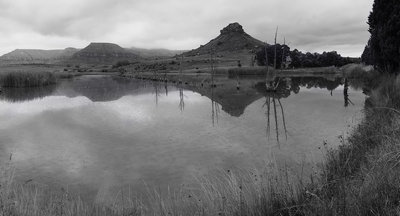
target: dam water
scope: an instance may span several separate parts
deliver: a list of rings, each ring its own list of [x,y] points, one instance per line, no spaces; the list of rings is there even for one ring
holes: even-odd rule
[[[194,177],[204,175],[215,169],[228,169],[258,167],[271,160],[293,167],[301,165],[312,167],[323,160],[326,149],[337,147],[342,139],[361,118],[366,96],[358,89],[352,87],[351,81],[338,77],[329,78],[319,77],[296,77],[280,79],[277,91],[267,92],[262,78],[242,78],[239,91],[235,87],[236,79],[229,80],[223,85],[213,88],[197,85],[174,85],[109,76],[82,76],[62,81],[57,85],[40,88],[18,89],[5,89],[0,98],[0,159],[7,162],[11,154],[17,180],[57,187],[69,188],[87,195],[107,194],[126,186],[141,188],[144,181],[148,185],[160,187],[177,186],[191,181]]]

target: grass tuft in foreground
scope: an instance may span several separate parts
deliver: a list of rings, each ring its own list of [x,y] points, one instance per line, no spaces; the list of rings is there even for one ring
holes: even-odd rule
[[[198,185],[192,188],[183,187],[178,190],[170,190],[162,192],[148,188],[147,193],[141,196],[127,190],[102,201],[90,202],[83,200],[78,196],[71,194],[65,190],[56,190],[29,183],[19,184],[13,181],[13,168],[2,169],[7,171],[4,176],[10,176],[0,182],[5,186],[0,188],[1,215],[41,216],[54,215],[159,215],[248,215],[294,215],[298,209],[292,208],[298,201],[300,185],[301,181],[293,181],[294,177],[288,168],[278,169],[271,165],[269,171],[261,172],[255,170],[239,171],[225,170],[217,171],[211,176],[198,178]]]

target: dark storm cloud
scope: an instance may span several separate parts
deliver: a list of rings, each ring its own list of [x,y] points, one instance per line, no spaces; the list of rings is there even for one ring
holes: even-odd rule
[[[238,22],[242,24],[247,32],[260,40],[272,42],[275,29],[279,25],[281,42],[284,35],[292,47],[305,51],[337,50],[344,55],[360,55],[368,37],[366,20],[372,5],[372,0],[339,0],[335,1],[327,0],[259,0],[249,1],[227,0],[134,0],[34,0],[16,0],[10,1],[0,0],[0,55],[17,48],[62,48],[70,46],[82,47],[93,41],[101,41],[114,42],[126,47],[135,46],[150,48],[160,47],[172,49],[188,49],[197,48],[200,44],[204,44],[219,34],[219,30],[231,22]]]

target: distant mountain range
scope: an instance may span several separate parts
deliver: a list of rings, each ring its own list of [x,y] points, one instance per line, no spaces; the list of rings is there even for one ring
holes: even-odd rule
[[[45,62],[55,60],[65,60],[71,58],[75,53],[79,51],[78,49],[72,48],[65,48],[67,49],[54,50],[50,50],[30,49],[17,49],[0,57],[1,62],[2,61],[8,61],[12,62],[15,61],[24,63],[24,62],[28,63],[34,61],[41,62]]]
[[[107,64],[122,60],[137,60],[143,58],[153,58],[172,57],[181,54],[186,50],[151,49],[137,48],[136,47],[128,48],[123,48],[116,44],[108,43],[92,43],[82,49],[70,48],[55,50],[27,49],[17,49],[0,57],[0,62],[17,63],[44,63],[67,62],[80,62],[92,64],[99,63],[103,63]]]
[[[23,49],[17,49],[0,57],[0,62],[19,63],[51,63],[68,62],[94,64],[112,64],[118,61],[125,60],[133,61],[145,58],[164,57],[171,57],[182,54],[186,56],[204,55],[210,53],[211,50],[216,53],[225,53],[248,52],[252,52],[264,44],[263,43],[247,34],[239,23],[231,23],[220,31],[220,35],[206,44],[201,46],[197,49],[189,51],[179,50],[157,49],[127,48],[123,48],[116,44],[108,43],[91,43],[83,49],[69,48],[57,50]]]

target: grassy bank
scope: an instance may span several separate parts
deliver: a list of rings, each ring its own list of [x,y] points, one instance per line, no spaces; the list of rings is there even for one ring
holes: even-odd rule
[[[4,73],[0,74],[0,86],[3,87],[10,88],[8,87],[15,88],[44,86],[48,85],[55,84],[57,79],[55,74],[50,72],[27,72],[19,71],[21,72]]]
[[[176,190],[170,190],[162,193],[149,187],[146,194],[138,194],[134,192],[118,193],[107,200],[91,202],[81,199],[77,196],[62,189],[55,190],[33,184],[29,182],[17,182],[13,180],[14,170],[10,162],[5,162],[0,181],[0,215],[161,215],[250,215],[254,216],[271,215],[400,215],[400,207],[400,78],[392,77],[381,77],[371,81],[366,81],[369,97],[366,101],[365,110],[365,118],[352,132],[348,139],[342,139],[340,147],[329,151],[318,175],[305,178],[287,167],[274,163],[265,164],[265,169],[227,170],[218,170],[204,177],[197,179],[195,187],[183,187]]]
[[[358,126],[347,140],[343,140],[339,149],[332,150],[328,153],[326,162],[322,170],[321,176],[317,184],[308,186],[306,192],[312,195],[303,205],[300,209],[308,215],[400,215],[400,148],[399,144],[400,134],[400,78],[392,77],[380,78],[380,86],[370,92],[370,98],[366,100],[365,118]]]

